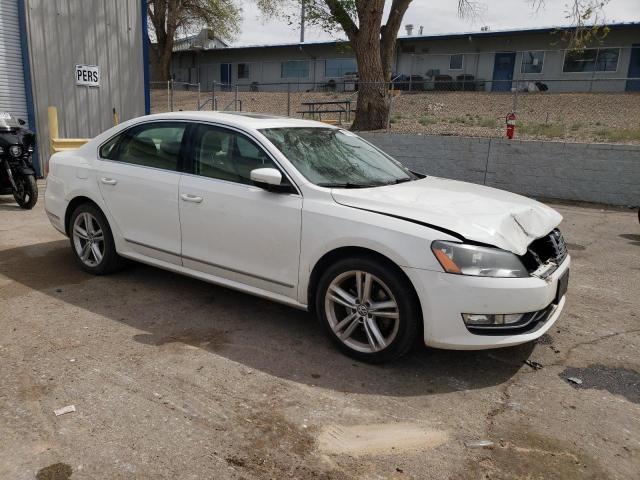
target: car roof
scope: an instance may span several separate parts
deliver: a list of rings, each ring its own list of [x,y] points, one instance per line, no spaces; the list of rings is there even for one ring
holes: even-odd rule
[[[136,120],[142,121],[159,120],[181,120],[206,121],[220,123],[241,128],[258,129],[273,128],[296,127],[319,128],[337,128],[328,124],[316,121],[299,119],[279,116],[248,112],[230,112],[208,111],[181,111],[156,114],[140,117]]]

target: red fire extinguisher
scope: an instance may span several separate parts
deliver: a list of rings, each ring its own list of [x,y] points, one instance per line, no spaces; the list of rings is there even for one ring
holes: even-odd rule
[[[506,135],[508,139],[513,139],[515,132],[516,120],[516,116],[515,112],[510,112],[506,117]]]

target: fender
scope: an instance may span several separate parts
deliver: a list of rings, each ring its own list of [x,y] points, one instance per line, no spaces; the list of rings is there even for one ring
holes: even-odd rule
[[[23,175],[31,175],[35,177],[36,174],[34,169],[29,167],[20,167],[19,172],[20,173]]]

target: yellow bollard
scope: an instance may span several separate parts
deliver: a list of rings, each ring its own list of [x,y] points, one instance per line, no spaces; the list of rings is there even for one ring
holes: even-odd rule
[[[57,108],[49,105],[48,110],[49,136],[50,148],[50,155],[59,152],[73,150],[79,148],[89,140],[85,138],[60,138],[59,133],[57,110]]]
[[[57,109],[57,108],[53,106],[48,106],[48,114],[49,136],[51,153],[54,153],[54,139],[60,138],[59,137]]]

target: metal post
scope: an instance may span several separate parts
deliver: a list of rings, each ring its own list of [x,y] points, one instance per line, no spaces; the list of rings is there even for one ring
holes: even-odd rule
[[[167,110],[168,112],[171,111],[170,106],[170,89],[171,91],[170,85],[170,81],[167,81]]]
[[[215,110],[215,81],[213,81],[212,84],[212,89],[211,106],[211,110]]]
[[[175,86],[174,84],[174,80],[172,78],[170,81],[170,111],[173,112],[174,106],[174,99],[173,95]]]
[[[236,83],[235,88],[234,103],[234,107],[235,111],[238,111],[238,86]]]
[[[300,31],[300,43],[304,43],[305,33],[305,1],[303,0],[301,2],[301,10]]]
[[[515,113],[517,112],[518,100],[518,80],[515,80],[515,92],[513,102],[513,113]]]
[[[197,99],[197,110],[200,110],[201,100],[201,85],[199,81],[197,85],[198,86]]]
[[[393,95],[390,93],[388,94],[389,98],[389,109],[387,118],[387,122],[386,129],[388,133],[390,130],[391,124],[391,120],[393,101]]]
[[[289,81],[287,84],[287,116],[289,117],[291,116],[290,105],[290,95],[291,85]]]

